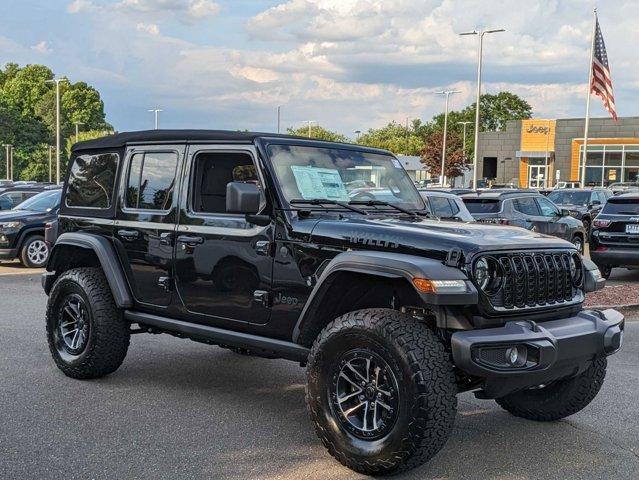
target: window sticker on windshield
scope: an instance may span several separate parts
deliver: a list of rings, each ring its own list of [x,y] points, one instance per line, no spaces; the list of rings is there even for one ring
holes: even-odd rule
[[[397,168],[401,169],[402,167],[402,166],[399,160],[395,158],[391,158],[392,162],[395,168]]]
[[[348,194],[338,170],[322,168],[318,168],[310,166],[300,166],[294,165],[291,166],[298,188],[303,199],[321,199],[342,200],[346,201],[349,199]]]

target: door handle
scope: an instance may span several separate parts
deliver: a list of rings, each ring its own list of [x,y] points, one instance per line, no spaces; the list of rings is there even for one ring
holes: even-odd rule
[[[126,240],[133,240],[137,239],[139,235],[139,231],[135,230],[118,230],[117,234],[121,237]]]
[[[193,246],[198,244],[202,244],[204,241],[203,237],[184,235],[182,235],[177,238],[178,242],[186,244],[190,246]]]

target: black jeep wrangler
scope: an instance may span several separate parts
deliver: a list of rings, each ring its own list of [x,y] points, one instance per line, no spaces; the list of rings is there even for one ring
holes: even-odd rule
[[[568,242],[515,227],[447,222],[428,217],[424,202],[399,161],[389,152],[357,146],[266,134],[214,131],[152,131],[121,134],[76,144],[63,190],[57,237],[42,284],[49,297],[46,318],[49,346],[56,365],[67,375],[81,380],[113,373],[125,359],[131,333],[166,333],[263,357],[289,359],[307,366],[306,402],[318,435],[333,457],[359,473],[380,474],[408,469],[429,460],[443,447],[454,425],[458,393],[473,390],[479,398],[494,399],[514,416],[551,422],[583,409],[599,392],[606,372],[606,357],[621,347],[625,318],[616,311],[582,310],[585,293],[604,286],[598,270]]]

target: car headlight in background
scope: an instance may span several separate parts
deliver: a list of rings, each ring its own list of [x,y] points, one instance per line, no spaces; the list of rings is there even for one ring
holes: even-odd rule
[[[472,275],[475,281],[481,290],[488,294],[495,294],[501,287],[503,279],[503,269],[496,259],[489,257],[482,257],[475,261],[472,271]]]
[[[16,221],[12,222],[0,223],[0,231],[2,231],[6,233],[10,233],[17,230],[22,227],[22,222],[19,221]]]

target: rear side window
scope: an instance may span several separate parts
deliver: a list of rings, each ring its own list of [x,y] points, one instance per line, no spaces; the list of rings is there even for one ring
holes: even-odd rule
[[[602,210],[602,214],[635,215],[639,215],[639,199],[622,199],[613,197],[607,201]]]
[[[453,202],[449,201],[449,199],[442,197],[433,196],[429,198],[434,215],[441,218],[450,218],[455,216],[459,211],[458,206]]]
[[[166,211],[171,207],[175,183],[176,170],[178,158],[176,152],[146,152],[142,153],[135,153],[131,158],[128,175],[125,204],[127,208]]]
[[[540,213],[534,198],[532,197],[523,197],[523,198],[514,199],[513,203],[515,210],[525,215],[538,216],[540,215]]]
[[[82,155],[75,158],[69,177],[66,198],[67,207],[106,209],[110,208],[112,200],[115,181],[119,158],[116,152],[92,155]]]
[[[484,199],[471,198],[467,199],[463,199],[466,206],[471,214],[498,213],[500,210],[500,204],[499,200],[495,199]]]

